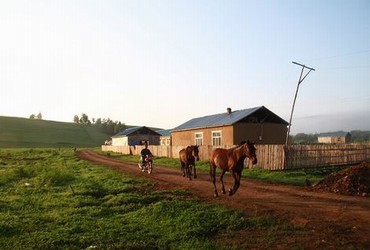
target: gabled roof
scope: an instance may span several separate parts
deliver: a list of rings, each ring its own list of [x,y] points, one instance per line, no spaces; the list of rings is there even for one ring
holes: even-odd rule
[[[156,132],[160,134],[162,136],[170,136],[171,134],[172,129],[166,129],[168,130],[163,129],[161,130],[157,130]]]
[[[341,131],[337,131],[335,132],[321,133],[317,136],[320,137],[327,137],[342,136],[346,136],[351,134],[349,132]]]
[[[223,113],[201,117],[192,119],[180,125],[173,129],[173,131],[177,131],[184,130],[201,128],[223,126],[232,125],[245,119],[246,122],[258,123],[269,122],[278,123],[288,125],[288,122],[287,122],[263,106],[256,107],[247,109],[233,111],[230,113],[225,112]]]
[[[157,132],[151,129],[144,126],[140,126],[142,127],[135,127],[129,128],[119,132],[113,136],[111,137],[113,138],[123,136],[128,136],[137,132],[139,133],[139,132],[143,131],[150,132],[151,134],[160,136],[161,135]]]

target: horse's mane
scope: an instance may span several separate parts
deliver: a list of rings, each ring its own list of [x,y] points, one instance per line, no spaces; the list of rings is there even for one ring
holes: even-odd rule
[[[233,153],[235,151],[239,151],[244,145],[245,144],[240,144],[242,145],[235,146],[228,149],[228,154]]]

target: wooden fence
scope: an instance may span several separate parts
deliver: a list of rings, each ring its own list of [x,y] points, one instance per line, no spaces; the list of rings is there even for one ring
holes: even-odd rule
[[[313,168],[327,166],[331,166],[355,164],[370,160],[370,143],[365,144],[336,144],[324,145],[320,144],[314,145],[291,145],[287,147],[283,145],[256,145],[258,162],[256,165],[264,169],[275,170]],[[172,146],[150,145],[149,148],[155,156],[174,158],[178,158],[178,152],[185,146]],[[143,147],[144,146],[120,146],[102,145],[102,151],[107,151],[116,152],[124,154],[129,154],[138,155]],[[199,155],[201,160],[208,160],[214,147],[210,146],[199,146]],[[253,167],[250,161],[246,159],[245,163],[247,167],[251,168]]]

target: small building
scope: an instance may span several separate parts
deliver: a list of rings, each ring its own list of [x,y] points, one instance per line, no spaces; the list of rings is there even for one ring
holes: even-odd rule
[[[318,135],[318,143],[335,144],[343,144],[350,143],[351,141],[351,135],[349,132],[339,131],[338,131],[336,132],[322,133]]]
[[[155,131],[147,127],[143,126],[144,127],[134,127],[126,129],[122,131],[111,137],[112,141],[111,145],[114,146],[131,146],[142,145],[146,142],[150,145],[159,145],[160,141],[160,137],[161,135]]]
[[[208,145],[220,147],[237,145],[241,142],[247,140],[253,141],[259,144],[284,144],[286,138],[288,121],[287,122],[263,106],[258,107],[233,111],[229,108],[223,113],[201,117],[194,118],[178,126],[172,130],[172,146],[197,145]]]
[[[168,146],[172,145],[171,140],[171,132],[172,130],[168,129],[170,130],[157,130],[156,132],[160,134],[161,135],[160,138],[160,145],[167,146]]]

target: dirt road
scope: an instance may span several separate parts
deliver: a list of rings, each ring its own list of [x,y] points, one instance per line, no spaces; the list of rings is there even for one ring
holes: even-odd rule
[[[362,197],[348,196],[325,192],[318,192],[310,191],[304,188],[285,185],[272,184],[260,181],[245,179],[241,180],[241,186],[235,195],[231,196],[219,194],[219,198],[213,198],[213,185],[210,179],[209,173],[198,171],[198,178],[191,181],[181,175],[179,169],[164,167],[156,165],[152,174],[142,173],[136,164],[119,161],[87,150],[76,152],[80,158],[124,172],[128,174],[150,179],[156,182],[156,187],[163,189],[187,189],[195,196],[209,202],[222,204],[242,211],[248,216],[270,215],[292,224],[304,227],[310,231],[310,235],[306,240],[308,244],[312,242],[322,242],[321,247],[326,248],[345,247],[338,241],[349,243],[359,249],[370,249],[370,197]],[[224,175],[226,190],[234,183],[229,175]],[[219,191],[222,186],[217,182]]]

